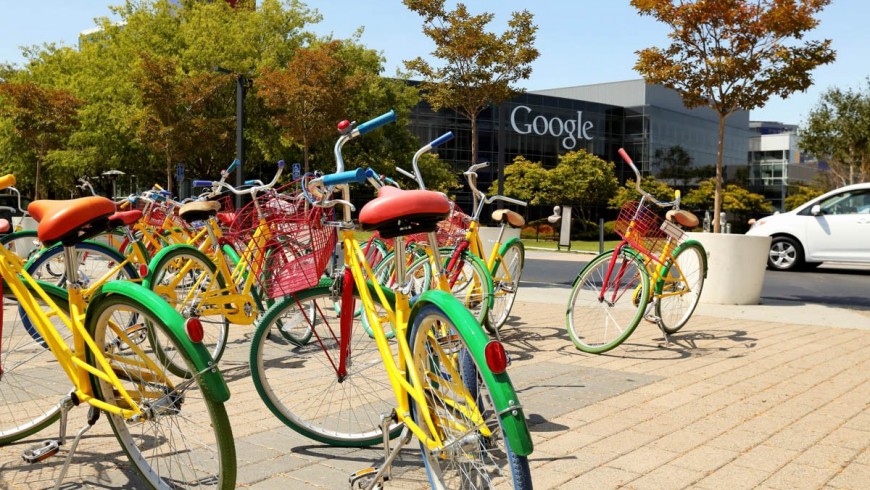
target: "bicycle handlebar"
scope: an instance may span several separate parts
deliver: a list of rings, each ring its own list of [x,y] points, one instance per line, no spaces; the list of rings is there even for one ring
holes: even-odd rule
[[[430,151],[434,148],[454,138],[453,132],[447,132],[419,149],[412,158],[412,164],[414,171],[414,180],[416,180],[421,190],[425,190],[426,188],[418,164],[419,158],[424,154]]]
[[[212,187],[215,194],[219,189],[224,188],[236,195],[245,195],[250,194],[252,196],[261,191],[273,188],[277,183],[283,171],[285,163],[282,159],[278,163],[278,169],[272,181],[267,184],[264,184],[251,187],[247,189],[240,190],[222,180],[218,181],[196,180],[193,181],[192,185],[196,187]]]
[[[623,148],[619,148],[618,153],[622,158],[630,167],[633,171],[636,177],[635,184],[636,189],[645,199],[650,201],[660,207],[679,206],[680,196],[679,191],[676,192],[676,199],[672,202],[662,202],[657,199],[648,192],[641,188],[641,174],[627,153]]]

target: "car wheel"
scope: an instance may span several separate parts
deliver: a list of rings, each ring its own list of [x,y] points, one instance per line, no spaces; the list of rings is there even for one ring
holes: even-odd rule
[[[780,270],[793,270],[803,263],[803,252],[799,243],[791,237],[782,236],[780,237],[774,237],[771,243],[768,260],[768,265],[771,269]]]

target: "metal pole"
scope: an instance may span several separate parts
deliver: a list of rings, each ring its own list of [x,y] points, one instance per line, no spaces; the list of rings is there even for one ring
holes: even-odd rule
[[[238,74],[237,77],[236,103],[236,142],[237,152],[236,157],[239,162],[236,168],[236,187],[242,186],[243,180],[242,169],[245,163],[244,132],[244,120],[245,116],[244,103],[247,79],[244,75]],[[236,208],[241,209],[241,196],[236,195]]]
[[[499,113],[498,117],[499,123],[498,128],[498,148],[497,152],[498,166],[498,195],[504,195],[504,178],[506,134],[505,136],[506,114],[506,103],[501,103],[498,109]],[[503,202],[498,200],[498,207],[499,209],[503,208]]]

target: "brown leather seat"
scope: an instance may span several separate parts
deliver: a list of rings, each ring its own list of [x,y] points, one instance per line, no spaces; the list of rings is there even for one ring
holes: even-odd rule
[[[500,209],[492,212],[492,219],[499,223],[506,222],[512,227],[517,228],[522,228],[525,224],[525,220],[521,215],[513,211],[506,209]]]
[[[77,230],[92,222],[102,218],[107,218],[115,213],[115,204],[107,198],[98,196],[92,196],[69,200],[40,200],[29,203],[28,212],[39,224],[37,230],[38,238],[45,243],[54,243],[72,234]]]
[[[216,215],[221,208],[220,202],[205,200],[203,201],[197,201],[189,202],[181,206],[178,212],[179,217],[188,222],[205,220]]]
[[[450,213],[450,202],[444,194],[438,192],[422,190],[403,190],[389,186],[379,188],[378,197],[366,204],[359,213],[359,220],[361,227],[365,230],[377,230],[385,239],[403,235],[433,231],[437,228],[437,223]]]
[[[691,212],[684,210],[675,210],[671,209],[666,214],[666,219],[669,221],[675,221],[682,226],[689,229],[694,228],[699,224],[698,218]]]

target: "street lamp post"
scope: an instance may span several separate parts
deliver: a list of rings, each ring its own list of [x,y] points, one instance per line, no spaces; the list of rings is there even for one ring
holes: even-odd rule
[[[236,168],[236,187],[241,186],[243,182],[243,178],[242,169],[245,163],[244,128],[245,113],[244,102],[246,93],[250,80],[244,74],[236,73],[221,67],[215,67],[214,71],[227,74],[233,74],[236,78],[236,158],[239,162]],[[237,195],[235,197],[237,209],[241,207],[241,196]]]

